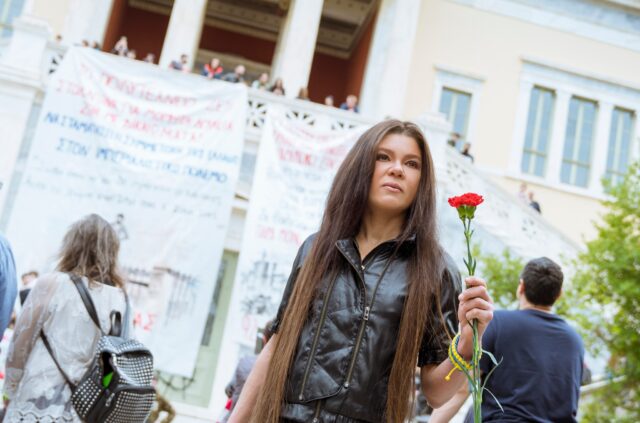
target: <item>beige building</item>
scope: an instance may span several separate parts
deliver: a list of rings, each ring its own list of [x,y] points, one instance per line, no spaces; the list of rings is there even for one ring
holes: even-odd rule
[[[471,144],[478,168],[490,175],[509,191],[516,193],[521,182],[526,180],[542,207],[543,215],[552,225],[578,242],[595,234],[592,222],[601,210],[600,201],[605,197],[600,180],[606,174],[617,178],[631,160],[639,158],[638,112],[640,103],[640,1],[530,1],[430,0],[423,2],[413,50],[409,85],[411,89],[404,102],[404,115],[411,116],[428,109],[462,117],[453,124]]]
[[[0,2],[0,126],[4,129],[0,149],[0,231],[7,225],[14,195],[18,189],[48,79],[68,46],[93,41],[109,52],[123,34],[139,59],[152,52],[163,69],[182,54],[188,54],[187,64],[196,74],[213,57],[221,58],[227,72],[239,63],[247,66],[247,80],[268,71],[271,81],[281,76],[287,89],[284,97],[251,88],[249,94],[245,149],[222,266],[193,378],[160,374],[160,389],[173,401],[183,422],[209,421],[219,415],[225,400],[223,390],[241,351],[222,342],[229,317],[229,307],[260,135],[267,105],[275,102],[289,109],[291,118],[312,126],[317,122],[329,122],[335,130],[357,124],[370,124],[388,115],[417,120],[425,129],[435,157],[441,197],[473,189],[489,198],[485,215],[477,217],[487,245],[496,250],[506,247],[523,256],[574,254],[581,246],[583,237],[592,238],[601,200],[606,197],[599,180],[604,175],[617,179],[631,161],[639,158],[640,64],[640,0],[622,0],[202,0],[4,0]],[[323,106],[324,96],[333,95],[337,106],[350,94],[360,96],[360,115]],[[521,183],[525,181],[542,208],[542,217],[516,196]],[[456,149],[469,142],[475,160],[472,164],[446,143],[451,131],[461,134]],[[312,102],[295,99],[300,87],[308,87]]]

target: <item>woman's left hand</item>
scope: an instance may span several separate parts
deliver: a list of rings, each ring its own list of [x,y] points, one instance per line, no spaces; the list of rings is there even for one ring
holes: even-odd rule
[[[458,319],[460,323],[461,333],[458,345],[458,351],[460,355],[466,359],[471,359],[473,348],[473,336],[472,327],[470,322],[475,319],[478,323],[478,335],[480,339],[493,317],[493,302],[487,290],[487,285],[484,279],[473,276],[465,278],[467,288],[459,296],[459,300]]]

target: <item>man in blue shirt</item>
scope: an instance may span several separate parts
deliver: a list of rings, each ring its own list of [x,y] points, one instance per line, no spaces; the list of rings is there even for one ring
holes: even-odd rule
[[[517,291],[519,310],[497,310],[483,337],[483,348],[502,361],[489,378],[486,388],[494,394],[504,410],[504,414],[490,393],[484,392],[482,407],[482,422],[576,422],[580,385],[583,369],[584,348],[580,336],[560,317],[552,313],[551,308],[561,294],[563,275],[560,265],[545,257],[530,260],[523,270]],[[485,375],[495,366],[485,353],[480,364],[481,370]],[[472,422],[471,415],[467,415],[467,422]]]
[[[17,278],[13,254],[6,238],[0,234],[0,339],[10,321],[17,293]]]

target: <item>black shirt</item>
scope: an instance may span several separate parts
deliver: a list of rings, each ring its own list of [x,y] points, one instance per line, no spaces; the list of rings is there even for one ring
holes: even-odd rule
[[[486,386],[498,399],[504,410],[504,415],[492,396],[486,392],[483,395],[482,412],[483,422],[576,422],[580,385],[583,368],[584,349],[580,336],[561,318],[554,314],[536,310],[529,309],[515,311],[497,310],[483,337],[483,348],[493,354],[498,361],[503,360],[490,377]],[[495,366],[485,353],[480,364],[482,372],[485,375]],[[473,422],[468,414],[466,422]]]

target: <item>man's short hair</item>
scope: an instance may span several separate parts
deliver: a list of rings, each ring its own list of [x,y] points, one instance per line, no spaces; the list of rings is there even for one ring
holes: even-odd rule
[[[532,260],[527,263],[522,272],[521,277],[524,283],[524,293],[527,300],[534,305],[545,306],[549,306],[553,305],[560,295],[563,281],[563,274],[561,268],[558,264],[546,257],[541,257]]]

